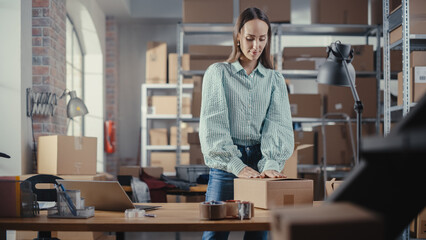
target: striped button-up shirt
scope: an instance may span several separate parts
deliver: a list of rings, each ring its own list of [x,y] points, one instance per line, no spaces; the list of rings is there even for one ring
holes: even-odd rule
[[[267,69],[260,63],[249,76],[238,61],[233,63],[222,62],[211,65],[206,71],[203,79],[201,112],[199,130],[200,141],[205,163],[209,167],[226,171],[238,176],[239,172],[246,166],[240,158],[241,154],[236,145],[251,146],[261,144],[262,159],[258,162],[258,168],[260,172],[267,170],[275,170],[280,172],[284,167],[285,162],[292,154],[294,147],[294,140],[287,88],[282,74],[271,69]]]

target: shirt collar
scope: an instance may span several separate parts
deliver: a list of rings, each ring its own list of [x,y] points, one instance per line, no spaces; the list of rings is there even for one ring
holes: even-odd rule
[[[245,70],[244,69],[238,60],[230,64],[233,66],[233,74],[237,73],[243,70]],[[266,68],[259,62],[257,66],[254,70],[253,72],[257,72],[256,71],[262,75],[263,76],[265,76]]]

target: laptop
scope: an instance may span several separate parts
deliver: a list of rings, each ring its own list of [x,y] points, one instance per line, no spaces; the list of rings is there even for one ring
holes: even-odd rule
[[[100,181],[78,180],[61,180],[57,179],[56,181],[64,186],[65,190],[80,190],[82,196],[85,200],[85,206],[94,206],[96,210],[116,211],[120,211],[124,212],[126,209],[130,209],[135,208],[146,210],[153,210],[158,208],[161,206],[141,205],[135,205],[130,199],[118,181]]]

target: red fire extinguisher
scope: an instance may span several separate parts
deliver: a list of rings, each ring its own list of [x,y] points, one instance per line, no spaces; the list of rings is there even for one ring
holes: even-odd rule
[[[104,148],[106,153],[114,153],[116,148],[115,129],[115,122],[111,120],[107,120],[106,122],[105,120],[104,131]]]

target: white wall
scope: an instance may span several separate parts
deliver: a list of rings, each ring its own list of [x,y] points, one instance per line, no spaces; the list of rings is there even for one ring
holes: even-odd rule
[[[31,58],[32,54],[31,39],[31,0],[14,1],[4,0],[0,0],[0,31],[4,33],[0,39],[0,51],[1,55],[0,64],[0,138],[0,151],[6,153],[11,156],[11,159],[6,159],[0,158],[0,175],[20,175],[30,171],[31,163],[31,121],[26,116],[26,88],[31,87],[32,83],[32,63]]]

